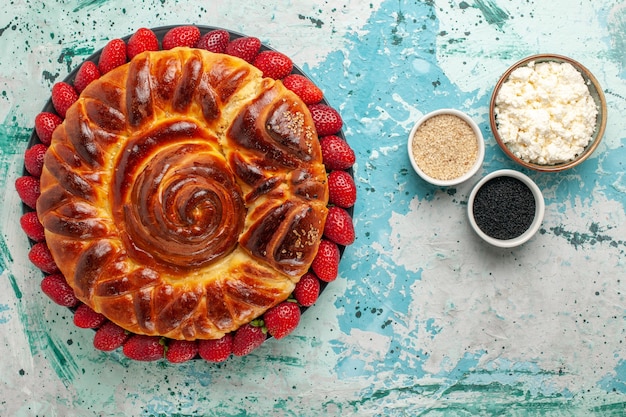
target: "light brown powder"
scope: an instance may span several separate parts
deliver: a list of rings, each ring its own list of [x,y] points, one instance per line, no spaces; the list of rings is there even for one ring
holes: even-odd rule
[[[458,116],[446,114],[439,114],[428,119],[418,128],[414,135],[412,143],[413,158],[421,170],[430,177],[440,180],[449,180],[457,178],[468,172],[476,160],[478,153],[477,137],[469,124]]]

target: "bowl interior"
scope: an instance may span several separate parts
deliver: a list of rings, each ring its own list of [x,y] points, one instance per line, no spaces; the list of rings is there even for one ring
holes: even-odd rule
[[[538,171],[551,172],[562,171],[571,168],[579,164],[589,157],[595,150],[603,137],[606,126],[607,118],[607,109],[605,96],[599,83],[592,73],[580,63],[568,57],[554,54],[539,54],[527,57],[519,61],[510,67],[501,77],[494,88],[490,102],[489,110],[490,126],[496,141],[506,155],[518,163],[523,166]],[[556,62],[561,63],[565,62],[570,64],[582,75],[583,79],[587,85],[591,96],[595,103],[598,110],[596,118],[596,126],[591,138],[590,142],[582,153],[574,160],[559,164],[549,165],[538,164],[522,160],[511,152],[500,136],[498,130],[497,120],[495,115],[496,99],[502,86],[508,79],[511,73],[518,68],[527,65],[532,62],[538,63],[545,62]]]
[[[441,186],[451,186],[461,184],[476,174],[482,165],[484,159],[485,149],[484,139],[480,129],[473,119],[463,112],[455,109],[440,109],[426,114],[417,121],[411,130],[407,141],[409,158],[412,166],[418,175],[426,181],[434,185]],[[413,153],[413,139],[420,126],[429,119],[435,116],[445,114],[454,115],[465,121],[471,127],[476,138],[478,147],[476,159],[469,170],[459,177],[448,180],[443,180],[431,177],[422,170],[415,160]]]

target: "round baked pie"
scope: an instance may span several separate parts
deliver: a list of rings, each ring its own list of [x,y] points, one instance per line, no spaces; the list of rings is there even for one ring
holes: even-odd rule
[[[233,331],[287,298],[302,275],[306,273],[318,250],[327,214],[328,192],[327,177],[314,124],[306,105],[279,81],[263,77],[262,72],[242,59],[192,48],[176,49],[143,53],[91,83],[67,113],[64,122],[54,132],[41,177],[41,194],[37,203],[37,213],[45,229],[46,242],[58,266],[79,299],[125,329],[140,334],[165,336],[174,339],[216,339]]]

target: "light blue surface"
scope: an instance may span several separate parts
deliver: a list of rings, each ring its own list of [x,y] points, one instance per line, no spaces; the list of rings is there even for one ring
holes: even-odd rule
[[[0,13],[0,84],[0,186],[7,197],[1,212],[0,295],[0,375],[0,415],[215,415],[219,416],[416,415],[441,416],[495,415],[538,416],[626,415],[626,236],[625,123],[626,7],[609,0],[573,4],[564,0],[549,3],[494,0],[417,2],[380,0],[364,4],[291,1],[240,2],[77,0],[56,4],[38,1],[19,2]],[[23,156],[35,116],[48,99],[50,87],[111,38],[127,35],[142,25],[152,27],[189,22],[224,27],[255,36],[293,58],[324,90],[327,100],[343,114],[346,136],[358,155],[355,173],[359,195],[355,210],[356,242],[344,252],[339,279],[330,285],[294,334],[281,341],[270,340],[252,355],[215,366],[201,361],[179,365],[129,362],[118,352],[109,355],[92,349],[90,332],[74,328],[68,311],[52,304],[39,291],[40,274],[27,262],[27,242],[17,223],[21,208],[12,184],[22,170]],[[609,122],[604,140],[593,157],[571,172],[552,174],[527,172],[546,194],[546,218],[539,234],[521,248],[501,250],[484,245],[471,231],[464,215],[471,185],[483,174],[502,168],[517,168],[497,147],[488,126],[487,109],[492,88],[502,71],[520,58],[545,51],[571,56],[592,70],[604,88],[609,107]],[[406,139],[413,122],[423,114],[446,106],[466,111],[479,123],[486,141],[485,169],[467,183],[451,190],[428,186],[412,171],[406,152]]]

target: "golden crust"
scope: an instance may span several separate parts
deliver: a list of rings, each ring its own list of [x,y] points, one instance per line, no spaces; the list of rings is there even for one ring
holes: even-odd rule
[[[37,213],[46,230],[46,240],[57,264],[79,299],[129,331],[178,339],[214,339],[241,326],[289,296],[300,277],[308,270],[318,248],[327,212],[328,188],[317,135],[310,115],[304,103],[278,81],[263,78],[260,70],[237,58],[190,48],[177,48],[169,51],[147,52],[91,83],[69,110],[63,124],[54,132],[51,146],[46,154]]]

